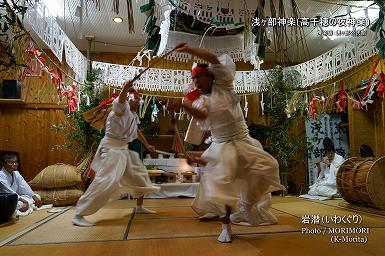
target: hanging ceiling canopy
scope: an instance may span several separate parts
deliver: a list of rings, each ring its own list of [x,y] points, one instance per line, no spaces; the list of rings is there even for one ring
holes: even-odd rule
[[[239,35],[243,37],[250,37],[244,32],[250,32],[256,26],[250,26],[256,11],[263,17],[271,16],[298,17],[318,18],[323,17],[337,17],[348,18],[349,12],[356,17],[368,15],[372,22],[378,15],[378,7],[371,1],[335,1],[313,0],[247,0],[243,1],[217,0],[155,0],[154,16],[164,17],[164,6],[168,5],[174,8],[169,16],[169,31],[178,31],[199,36],[218,36],[218,46],[223,47],[227,42],[220,37],[227,35]],[[126,52],[135,53],[141,50],[145,44],[147,36],[143,31],[149,13],[142,12],[140,8],[149,3],[149,0],[131,0],[127,1],[111,0],[107,1],[93,0],[39,0],[44,2],[56,18],[56,20],[75,45],[81,50],[86,51],[88,44],[86,37],[91,35],[94,39],[91,50],[95,52]],[[265,27],[266,38],[271,42],[266,48],[265,62],[277,62],[286,61],[292,64],[302,62],[314,58],[349,39],[349,36],[326,36],[320,34],[321,29],[311,26],[296,27],[296,30],[291,30],[287,25],[280,29],[276,26]],[[122,23],[116,23],[112,19],[118,16],[122,19]],[[368,6],[367,13],[364,11]],[[160,19],[155,22],[159,23]]]

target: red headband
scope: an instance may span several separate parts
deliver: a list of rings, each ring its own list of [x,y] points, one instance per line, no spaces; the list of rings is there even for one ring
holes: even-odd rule
[[[191,73],[192,73],[192,77],[196,76],[199,73],[209,74],[210,73],[208,69],[200,66],[198,66],[194,68]]]

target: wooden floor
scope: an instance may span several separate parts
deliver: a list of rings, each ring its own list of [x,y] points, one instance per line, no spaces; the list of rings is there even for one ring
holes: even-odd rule
[[[207,222],[200,222],[190,207],[192,199],[147,199],[144,206],[157,211],[157,214],[136,214],[132,210],[136,202],[132,200],[118,200],[106,206],[88,219],[96,222],[96,226],[89,228],[74,227],[70,222],[75,209],[71,207],[60,213],[35,212],[30,216],[20,219],[15,223],[0,227],[0,255],[68,255],[72,256],[105,255],[162,255],[166,256],[183,255],[219,255],[223,256],[234,255],[240,256],[257,255],[325,255],[329,256],[342,255],[385,255],[385,216],[368,211],[349,208],[343,200],[322,201],[311,201],[294,197],[273,197],[273,205],[271,211],[277,216],[279,223],[271,226],[245,227],[232,225],[233,234],[233,242],[229,244],[221,244],[216,240],[221,228],[220,223],[215,221]]]

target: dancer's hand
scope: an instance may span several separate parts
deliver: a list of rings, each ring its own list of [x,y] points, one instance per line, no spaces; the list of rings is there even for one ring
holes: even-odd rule
[[[175,51],[180,52],[185,52],[188,48],[188,47],[187,43],[181,42],[183,43],[178,43],[175,48]]]
[[[186,157],[187,161],[187,164],[190,165],[194,164],[195,163],[194,159],[195,157],[191,155],[187,155]]]
[[[153,153],[157,150],[156,149],[155,146],[151,145],[149,145],[145,148],[147,148],[147,150]]]
[[[133,80],[127,80],[123,83],[123,87],[128,88],[134,87],[133,86]]]
[[[120,90],[119,99],[119,103],[121,103],[121,104],[126,102],[127,94],[130,88],[133,87],[133,80],[127,80],[123,83],[123,87],[121,91]]]
[[[207,162],[200,157],[199,157],[192,155],[187,155],[187,162],[190,166],[191,165],[195,163],[200,164],[198,165],[203,165],[203,166],[207,164]]]

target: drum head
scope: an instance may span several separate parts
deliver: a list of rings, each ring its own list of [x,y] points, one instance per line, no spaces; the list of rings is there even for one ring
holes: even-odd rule
[[[368,173],[367,182],[367,188],[369,195],[375,206],[383,210],[385,210],[385,157],[381,157],[375,161],[372,167],[372,170]]]

